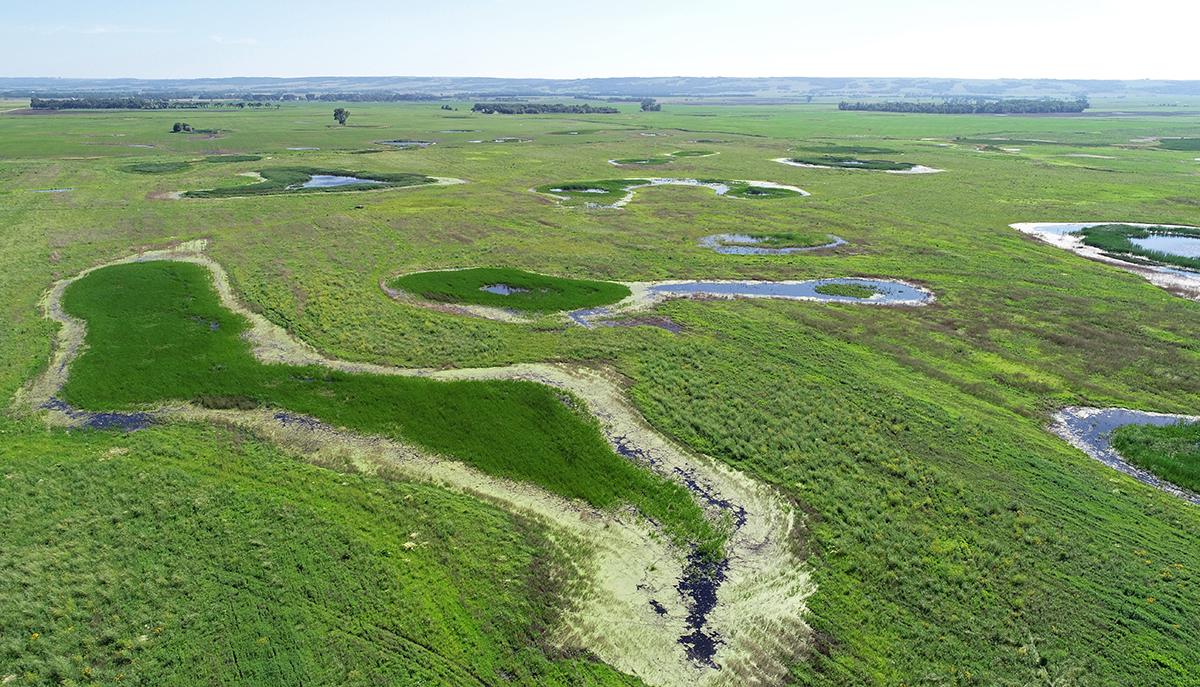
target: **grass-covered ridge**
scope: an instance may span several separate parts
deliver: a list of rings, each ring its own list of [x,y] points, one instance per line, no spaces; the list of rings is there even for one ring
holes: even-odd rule
[[[846,156],[830,155],[829,156],[815,157],[809,156],[788,158],[789,162],[800,164],[848,169],[860,169],[880,171],[897,171],[908,170],[917,165],[913,163],[899,162],[883,160],[860,159]]]
[[[1081,238],[1084,244],[1100,249],[1112,257],[1131,261],[1179,267],[1194,271],[1200,271],[1200,259],[1143,248],[1133,243],[1130,239],[1144,239],[1153,235],[1176,236],[1200,239],[1200,229],[1192,229],[1176,227],[1144,227],[1120,224],[1108,224],[1086,228],[1073,233]]]
[[[79,409],[109,410],[173,400],[244,399],[309,415],[331,424],[411,442],[493,474],[535,484],[567,498],[578,498],[600,508],[630,503],[666,528],[677,541],[697,543],[711,555],[720,550],[720,540],[684,487],[640,469],[611,450],[594,419],[577,400],[534,382],[500,380],[439,382],[417,377],[347,374],[320,367],[264,366],[254,359],[241,336],[247,321],[221,306],[206,269],[188,262],[154,261],[103,268],[70,285],[62,303],[67,313],[88,321],[87,350],[74,364],[61,398]]]
[[[1173,425],[1163,426],[1139,425],[1132,424],[1122,426],[1113,431],[1110,440],[1111,445],[1116,448],[1127,461],[1185,489],[1200,493],[1200,423],[1181,422]]]
[[[549,313],[576,310],[615,303],[631,295],[629,288],[621,284],[547,276],[508,268],[470,268],[472,269],[422,272],[401,276],[391,281],[390,286],[429,301],[480,305],[528,312]]]
[[[334,684],[345,685],[490,684],[499,670],[523,685],[574,685],[581,675],[605,685],[642,684],[586,658],[565,659],[544,641],[563,609],[560,596],[571,581],[567,552],[548,544],[543,527],[465,496],[427,486],[318,468],[290,458],[266,441],[238,430],[179,425],[123,435],[108,433],[15,434],[7,422],[0,448],[0,508],[6,515],[0,558],[0,676],[19,675],[23,684],[59,685]]]
[[[434,179],[420,174],[372,172],[313,167],[271,167],[257,171],[266,180],[249,184],[205,190],[189,191],[181,195],[191,198],[215,198],[271,195],[284,193],[293,194],[354,191],[400,187],[434,183]],[[368,183],[330,187],[294,188],[308,182],[315,175],[323,175],[353,177],[379,183]]]

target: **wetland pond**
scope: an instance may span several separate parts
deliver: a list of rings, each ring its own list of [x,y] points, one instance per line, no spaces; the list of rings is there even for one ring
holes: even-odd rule
[[[294,190],[302,188],[327,188],[363,184],[380,184],[385,182],[375,180],[365,179],[349,176],[323,175],[313,175],[310,180],[302,184],[298,184],[287,187],[286,190]]]
[[[1184,420],[1197,421],[1195,417],[1157,413],[1119,408],[1099,409],[1095,408],[1065,407],[1055,413],[1051,431],[1092,458],[1137,480],[1200,506],[1200,495],[1181,488],[1127,462],[1111,445],[1109,439],[1110,433],[1122,426],[1137,425],[1170,426]]]
[[[746,282],[700,281],[671,283],[648,286],[647,291],[652,294],[733,296],[838,302],[866,303],[884,305],[918,305],[932,301],[932,295],[918,288],[901,282],[868,279],[834,278],[796,282]],[[859,287],[871,295],[860,297],[836,293],[837,287]]]
[[[716,253],[742,255],[779,255],[796,253],[834,247],[847,244],[845,240],[833,235],[828,235],[830,242],[821,245],[797,247],[772,247],[749,245],[770,241],[769,237],[755,237],[743,234],[714,234],[700,239],[698,246],[712,248]]]
[[[1130,238],[1131,243],[1142,249],[1190,258],[1200,258],[1200,238],[1158,234],[1151,233],[1148,238]]]

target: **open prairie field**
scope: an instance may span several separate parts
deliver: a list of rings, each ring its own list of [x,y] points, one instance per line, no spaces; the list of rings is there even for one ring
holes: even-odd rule
[[[1197,685],[1200,676],[1200,509],[1093,459],[1046,429],[1065,405],[1200,415],[1200,307],[1195,294],[1062,249],[1009,226],[1020,223],[1129,223],[1200,227],[1200,115],[1123,114],[1100,107],[1078,116],[974,116],[839,112],[834,105],[728,105],[663,101],[663,111],[580,115],[474,115],[469,104],[350,103],[347,126],[334,123],[331,102],[252,110],[27,113],[0,101],[0,390],[8,410],[0,419],[0,679],[14,684],[681,685]],[[816,290],[840,301],[670,296],[674,282],[805,282],[834,279]],[[581,317],[492,306],[511,293],[555,303],[560,279],[606,281],[611,309]],[[701,240],[718,235],[813,249],[776,254],[723,254]],[[488,267],[487,297],[462,298],[466,276],[437,291],[428,272]],[[887,283],[921,290],[929,299],[888,306]],[[1172,448],[1172,465],[1195,460],[1194,447],[1171,434]],[[836,168],[779,163],[831,158]]]

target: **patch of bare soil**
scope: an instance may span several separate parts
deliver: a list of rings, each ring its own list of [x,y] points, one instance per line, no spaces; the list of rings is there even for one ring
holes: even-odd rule
[[[806,653],[811,632],[804,620],[805,600],[816,588],[804,563],[795,556],[793,542],[805,532],[805,516],[771,488],[702,455],[693,454],[651,429],[623,393],[625,379],[610,369],[568,364],[527,364],[498,368],[455,370],[403,369],[328,359],[236,301],[223,268],[204,255],[204,239],[132,256],[108,264],[150,260],[180,260],[208,266],[224,305],[250,319],[254,355],[264,364],[318,364],[350,372],[422,376],[434,379],[523,379],[569,390],[585,401],[616,451],[687,486],[712,518],[730,523],[727,554],[713,598],[701,598],[686,581],[687,553],[668,544],[661,531],[627,508],[599,510],[528,485],[487,475],[456,461],[443,459],[401,442],[354,434],[305,417],[272,409],[218,410],[186,404],[161,407],[143,414],[160,421],[175,419],[225,422],[246,426],[321,463],[342,457],[366,472],[387,470],[471,494],[502,507],[538,517],[584,541],[594,554],[577,563],[590,582],[553,638],[553,644],[584,647],[618,669],[637,675],[652,685],[773,685],[786,681],[786,663]],[[64,426],[87,424],[90,414],[70,409],[54,398],[67,379],[70,363],[83,347],[86,324],[62,312],[60,298],[69,284],[93,270],[56,282],[40,302],[46,316],[62,324],[49,368],[13,398],[16,408],[45,411],[48,423]],[[698,636],[715,650],[702,660],[688,653]],[[698,611],[705,611],[699,627],[694,619]]]

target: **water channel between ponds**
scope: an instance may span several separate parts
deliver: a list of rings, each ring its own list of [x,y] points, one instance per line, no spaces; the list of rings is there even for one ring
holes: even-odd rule
[[[310,180],[302,184],[288,186],[286,190],[294,190],[302,188],[326,188],[362,184],[380,184],[385,182],[376,180],[364,179],[348,176],[326,175],[313,175]]]
[[[744,244],[750,244],[761,243],[768,240],[767,238],[758,238],[742,234],[715,234],[700,239],[698,246],[712,248],[715,252],[723,254],[752,255],[783,255],[829,248],[847,244],[845,240],[830,234],[831,243],[804,247],[789,247],[771,248]]]
[[[1108,437],[1113,430],[1126,425],[1142,425],[1167,426],[1182,421],[1198,421],[1200,417],[1157,413],[1119,408],[1099,409],[1095,408],[1065,407],[1055,413],[1050,430],[1092,458],[1139,481],[1185,500],[1196,505],[1200,505],[1200,495],[1177,486],[1129,463],[1111,445]]]

